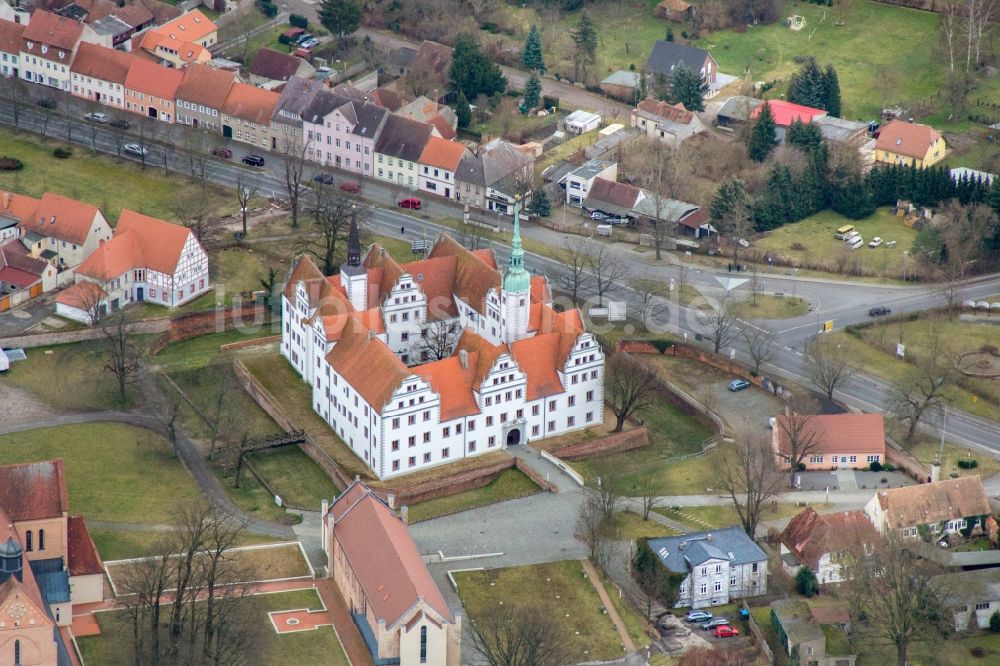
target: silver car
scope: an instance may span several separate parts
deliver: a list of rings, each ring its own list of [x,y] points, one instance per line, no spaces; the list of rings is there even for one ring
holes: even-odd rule
[[[144,157],[148,155],[148,150],[138,144],[134,143],[126,143],[123,147],[123,152],[127,154],[139,157]]]
[[[726,618],[722,617],[718,617],[710,620],[700,625],[702,630],[709,630],[713,629],[718,626],[730,625],[730,621]]]

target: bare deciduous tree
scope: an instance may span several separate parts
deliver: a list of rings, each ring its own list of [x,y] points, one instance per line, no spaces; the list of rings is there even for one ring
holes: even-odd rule
[[[173,211],[180,222],[190,229],[201,244],[207,248],[217,237],[221,227],[216,204],[214,198],[209,190],[207,181],[201,181],[196,188],[189,196],[181,197],[176,203]]]
[[[673,235],[677,221],[671,219],[669,202],[678,197],[684,185],[685,177],[686,151],[683,147],[673,148],[660,141],[652,140],[642,143],[639,160],[642,186],[649,192],[653,208],[652,215],[644,219],[652,237],[657,261],[662,259],[662,248],[668,238]]]
[[[639,278],[630,280],[630,287],[639,296],[640,320],[644,326],[670,308],[666,299],[670,295],[661,281],[647,278]]]
[[[564,247],[560,254],[560,258],[563,264],[562,269],[553,275],[553,280],[560,289],[569,294],[572,303],[575,307],[580,301],[581,293],[588,285],[590,278],[588,270],[588,263],[589,253],[586,240],[581,239],[565,241]]]
[[[727,346],[733,342],[739,334],[739,330],[736,325],[738,320],[734,303],[732,297],[728,293],[724,293],[712,311],[699,311],[696,316],[699,323],[707,329],[707,335],[712,344],[715,353],[719,353],[722,348]]]
[[[660,477],[661,473],[654,468],[642,473],[638,481],[638,490],[642,508],[642,514],[643,520],[649,520],[650,513],[657,505],[659,501],[659,496],[663,494],[660,482]]]
[[[588,548],[588,555],[590,559],[599,570],[606,571],[611,559],[612,544],[614,529],[613,519],[608,517],[602,505],[602,499],[593,488],[589,488],[585,501],[580,504],[577,522],[577,533]]]
[[[621,288],[621,283],[629,277],[629,266],[620,258],[615,256],[609,245],[596,243],[591,246],[586,258],[586,266],[598,296],[598,307],[603,307],[604,296],[613,293]]]
[[[444,359],[451,355],[460,334],[460,329],[454,321],[438,320],[429,322],[422,328],[420,340],[415,348],[421,359],[431,361]]]
[[[790,464],[789,481],[789,487],[793,487],[796,473],[806,457],[818,449],[821,441],[822,433],[817,427],[815,416],[819,407],[816,401],[806,396],[795,396],[787,405],[785,414],[776,419],[775,427],[778,428],[786,445],[781,454]]]
[[[608,376],[607,398],[616,417],[616,425],[613,432],[621,432],[625,422],[631,415],[641,412],[651,406],[655,401],[657,386],[657,378],[655,370],[649,366],[641,363],[623,353],[616,353],[609,359],[607,372]]]
[[[142,351],[137,342],[130,332],[130,322],[127,316],[121,312],[117,312],[102,320],[101,325],[103,336],[103,368],[114,376],[117,385],[119,402],[124,403],[127,397],[127,387],[136,380],[141,367]]]
[[[25,82],[17,76],[11,76],[0,79],[1,88],[11,105],[15,131],[19,128],[19,123],[22,110],[29,96]]]
[[[249,203],[257,194],[259,186],[256,182],[252,182],[248,176],[241,173],[236,179],[235,188],[236,195],[239,203],[242,222],[242,233],[245,238],[247,234],[247,223]]]
[[[359,223],[369,214],[369,208],[360,206],[358,200],[351,197],[337,188],[316,183],[313,189],[315,201],[311,210],[316,235],[311,237],[303,237],[299,245],[301,250],[313,254],[322,264],[321,269],[325,275],[335,274],[337,267],[337,252],[342,243],[346,241],[349,232],[352,215],[357,215]]]
[[[777,346],[774,336],[770,331],[754,326],[748,325],[741,330],[741,335],[747,347],[748,353],[753,364],[753,372],[759,375],[762,365],[770,361],[772,358]]]
[[[943,394],[948,386],[953,384],[958,372],[958,356],[947,344],[944,333],[933,321],[929,327],[926,348],[911,366],[907,370],[903,378],[892,387],[890,398],[890,409],[908,428],[905,440],[906,444],[912,444],[919,426],[925,416],[943,405]]]
[[[807,353],[807,375],[810,382],[815,388],[832,400],[836,390],[852,377],[858,371],[853,364],[849,350],[827,337],[820,336],[813,344]]]
[[[569,659],[562,627],[554,621],[552,614],[539,607],[489,603],[483,605],[483,612],[477,615],[472,638],[473,647],[490,666],[561,666]]]
[[[212,404],[212,412],[209,417],[210,441],[210,446],[208,458],[212,460],[215,456],[217,444],[223,433],[229,430],[236,418],[232,397],[232,392],[235,388],[232,374],[227,371],[220,370],[218,388]]]
[[[732,454],[724,457],[719,471],[720,487],[730,496],[742,526],[749,537],[754,537],[765,502],[777,494],[781,487],[782,477],[775,463],[773,453],[768,443],[748,429],[737,435]]]
[[[297,139],[285,138],[282,147],[281,157],[283,164],[283,173],[291,211],[291,228],[297,228],[300,203],[300,199],[303,193],[307,189],[302,182],[305,170],[307,143]]]

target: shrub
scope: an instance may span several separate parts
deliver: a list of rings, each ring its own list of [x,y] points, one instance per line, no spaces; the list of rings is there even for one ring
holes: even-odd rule
[[[808,567],[802,566],[796,574],[795,579],[796,591],[803,596],[810,597],[816,593],[818,585],[817,580],[814,574]]]
[[[978,658],[983,658],[986,656],[986,652],[984,648],[980,646],[970,648],[970,652],[973,657]]]
[[[673,346],[673,344],[671,341],[662,339],[655,339],[650,341],[651,345],[661,354],[665,353],[665,351]]]
[[[304,29],[308,29],[308,19],[304,16],[297,14],[292,13],[289,17],[289,23],[291,26],[300,28]]]
[[[895,466],[891,463],[886,462],[882,467],[882,470],[887,472],[891,472],[896,470]]]
[[[559,98],[557,97],[547,95],[543,95],[542,100],[542,106],[546,109],[551,109],[559,107]]]
[[[286,35],[285,34],[281,34],[278,38],[278,42],[281,44],[285,45],[289,45],[291,42],[290,38]]]
[[[53,156],[58,159],[66,159],[72,156],[72,148],[58,147],[53,150]]]
[[[985,354],[998,355],[998,346],[991,344],[985,344],[980,347],[980,352]]]
[[[790,247],[791,250],[798,251],[805,251],[806,247],[800,242],[794,242]]]
[[[278,11],[277,5],[267,0],[258,0],[257,7],[263,14],[269,18],[273,18],[277,15]]]
[[[0,170],[7,171],[14,171],[21,170],[24,166],[22,161],[16,158],[6,156],[2,156],[0,159]]]
[[[975,459],[961,459],[957,461],[958,467],[962,469],[974,469],[978,467],[978,461]]]
[[[884,469],[882,465],[877,461],[872,461],[869,466],[870,471],[875,472],[879,472]]]
[[[993,633],[1000,633],[1000,610],[993,613],[990,617],[989,626],[989,630]]]

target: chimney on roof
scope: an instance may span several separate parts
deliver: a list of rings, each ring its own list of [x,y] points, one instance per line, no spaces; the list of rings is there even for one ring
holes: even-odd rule
[[[713,536],[710,532],[705,539],[709,542],[710,542],[713,540]]]
[[[459,357],[460,363],[463,369],[468,369],[468,351],[462,348],[459,352]]]

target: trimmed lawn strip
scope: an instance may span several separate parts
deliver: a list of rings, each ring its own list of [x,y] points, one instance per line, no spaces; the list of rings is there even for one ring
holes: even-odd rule
[[[27,390],[48,405],[59,411],[89,411],[128,408],[131,404],[132,392],[128,393],[129,399],[124,405],[119,402],[114,377],[103,368],[103,342],[99,340],[78,343],[28,349],[26,361],[12,364],[9,370],[5,373],[4,380],[14,386]]]
[[[297,445],[292,445],[254,454],[251,458],[252,464],[257,471],[280,496],[285,504],[312,510],[318,510],[323,499],[331,499],[338,494],[337,488],[323,470]]]
[[[627,510],[614,514],[614,524],[617,540],[632,541],[643,538],[651,538],[677,535],[677,531],[667,526],[651,520],[645,520],[638,514]]]
[[[241,474],[240,488],[234,487],[232,475],[226,477],[221,470],[213,466],[213,470],[219,482],[231,500],[243,510],[254,515],[259,518],[286,524],[296,524],[301,522],[301,514],[288,514],[285,509],[276,505],[273,497],[267,489],[263,486],[245,469]]]
[[[649,644],[651,639],[647,631],[648,624],[642,614],[632,606],[628,599],[621,595],[619,585],[609,578],[604,578],[603,583],[610,599],[621,617],[627,633],[631,637],[637,648],[641,649]]]
[[[252,577],[251,580],[271,580],[307,576],[309,575],[309,568],[298,545],[291,544],[251,550],[233,550],[227,556],[227,560],[235,563],[240,567],[246,567]],[[127,568],[127,564],[109,566],[109,575],[113,578],[120,575]]]
[[[465,510],[475,508],[498,502],[527,496],[539,492],[539,487],[521,471],[514,468],[510,468],[501,472],[494,480],[484,486],[448,496],[417,503],[409,506],[408,510],[409,522],[414,523]]]
[[[326,664],[332,666],[348,666],[348,661],[332,627],[321,627],[314,631],[305,631],[268,637],[261,652],[247,659],[248,663],[265,663],[271,666],[302,666],[308,664]],[[122,664],[131,663],[131,629],[124,611],[102,612],[96,615],[101,629],[102,635],[77,639],[85,661],[89,664]],[[300,590],[290,592],[256,595],[253,600],[262,630],[273,632],[267,612],[300,609],[318,609],[323,607],[318,595],[314,590]]]
[[[104,561],[109,561],[150,556],[155,553],[157,543],[170,533],[159,531],[144,531],[124,530],[90,527],[89,531],[101,556]],[[236,546],[245,546],[279,542],[288,540],[265,536],[248,532],[244,532],[236,541]]]
[[[708,529],[716,529],[740,525],[738,514],[731,505],[712,505],[708,506],[679,506],[679,512],[672,507],[657,507],[652,510],[666,517],[689,526],[693,531],[700,531]],[[805,509],[806,505],[801,506],[796,503],[778,502],[774,505],[766,505],[762,511],[760,521],[764,522],[793,517]],[[833,508],[833,504],[820,503],[810,506],[820,513]]]
[[[574,560],[546,564],[480,571],[454,573],[459,595],[470,619],[474,623],[488,612],[486,608],[502,601],[506,605],[533,607],[541,610],[559,626],[564,637],[568,654],[574,661],[608,660],[620,658],[622,654],[621,640],[608,615],[602,612],[602,604],[594,587],[587,579],[579,562]]]
[[[175,516],[174,507],[184,503],[202,501],[202,495],[193,480],[173,454],[167,441],[155,433],[119,423],[91,423],[47,428],[0,436],[0,449],[6,464],[62,458],[65,466],[71,514],[83,514],[87,519],[131,523],[168,523]]]
[[[945,441],[943,451],[944,455],[942,460],[941,479],[949,478],[952,473],[956,473],[960,476],[980,475],[984,480],[1000,472],[1000,460],[989,453],[971,450]],[[921,433],[912,447],[907,450],[920,462],[929,467],[938,457],[941,448],[940,439]],[[970,458],[976,460],[978,464],[975,469],[963,469],[958,467],[957,462]]]
[[[211,362],[219,360],[220,356],[230,360],[234,352],[222,352],[220,348],[225,344],[240,342],[278,334],[271,326],[266,326],[259,329],[245,332],[235,330],[198,336],[167,345],[153,359],[167,371],[173,371],[204,367]]]
[[[112,225],[116,222],[122,208],[129,208],[137,212],[176,222],[175,205],[191,195],[200,186],[177,172],[166,178],[162,171],[151,166],[144,169],[132,162],[120,161],[111,156],[93,155],[85,146],[73,145],[73,156],[68,159],[56,159],[52,154],[52,149],[65,143],[54,139],[45,140],[27,132],[16,133],[11,129],[3,127],[0,131],[0,154],[16,157],[24,162],[24,169],[17,172],[0,172],[0,187],[35,197],[49,191],[98,206]],[[222,214],[236,211],[236,199],[221,188],[211,187],[214,205]]]
[[[758,294],[756,298],[756,305],[752,295],[741,302],[733,308],[737,317],[748,319],[789,319],[802,316],[809,311],[809,302],[801,298],[793,296],[779,296],[772,294]]]

